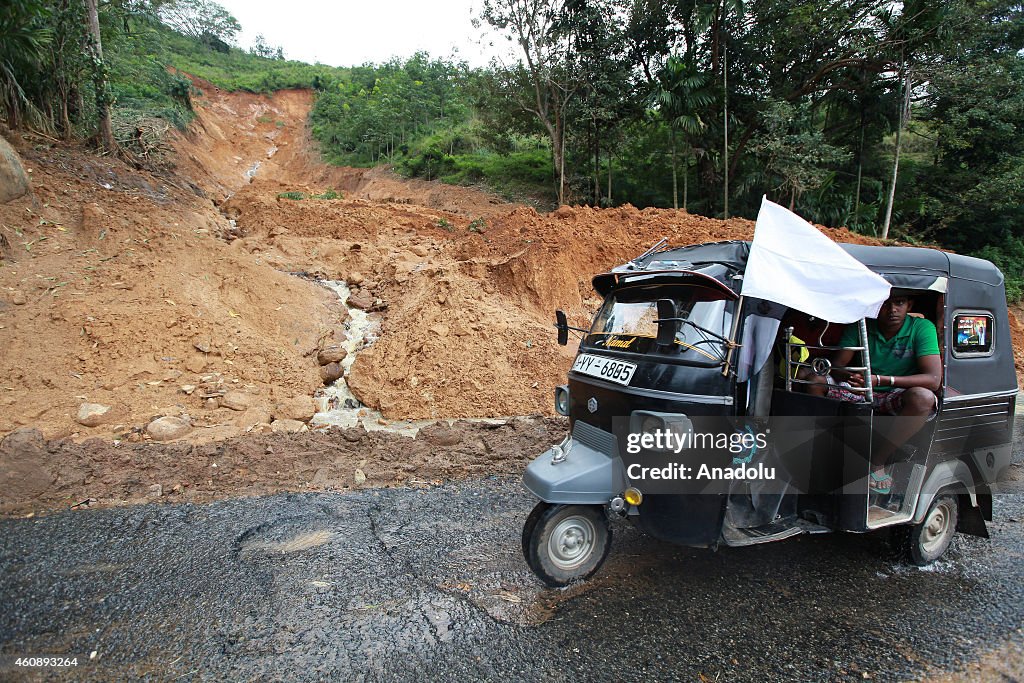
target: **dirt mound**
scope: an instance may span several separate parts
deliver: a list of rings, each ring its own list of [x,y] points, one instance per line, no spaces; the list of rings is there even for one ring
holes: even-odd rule
[[[175,134],[176,167],[145,171],[41,138],[12,139],[32,172],[35,194],[0,206],[0,247],[5,251],[0,274],[0,378],[0,434],[30,424],[50,438],[101,436],[142,439],[145,422],[158,415],[189,415],[192,442],[227,438],[272,418],[276,404],[311,394],[320,384],[314,351],[319,341],[340,329],[345,313],[329,291],[293,274],[348,281],[364,307],[376,310],[382,324],[379,340],[358,355],[349,382],[361,400],[392,418],[470,417],[552,413],[552,388],[563,380],[573,352],[554,343],[551,312],[558,306],[582,324],[599,305],[590,288],[591,277],[633,257],[664,236],[674,245],[752,237],[753,222],[740,219],[722,221],[669,210],[562,208],[547,215],[476,190],[401,179],[385,169],[340,169],[322,165],[305,125],[313,95],[305,91],[283,91],[270,96],[221,92],[209,83],[195,81],[204,94],[196,100],[196,121],[186,134]],[[74,419],[82,402],[110,406],[97,427],[85,427]],[[823,230],[836,241],[871,242],[844,230]],[[335,199],[308,198],[330,189],[342,193]],[[229,390],[245,400],[222,401],[218,396]]]

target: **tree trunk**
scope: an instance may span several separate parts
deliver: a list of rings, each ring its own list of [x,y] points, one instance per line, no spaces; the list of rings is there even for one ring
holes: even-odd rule
[[[908,69],[904,86],[904,95],[901,99],[901,108],[899,114],[892,175],[889,190],[884,221],[881,235],[881,239],[887,239],[889,231],[897,181],[902,137],[902,130],[905,124],[905,118],[909,118],[909,105],[911,85],[911,73]]]
[[[683,185],[683,207],[684,211],[688,211],[688,179],[689,157],[689,148],[688,146],[684,154]]]
[[[729,151],[728,138],[728,97],[727,64],[727,50],[723,42],[722,50],[723,68],[723,122],[724,126],[723,165],[724,180],[723,195],[723,219],[729,219],[729,166],[728,155]]]
[[[90,40],[89,45],[94,64],[94,75],[98,115],[99,135],[102,146],[109,153],[117,152],[117,146],[113,135],[110,111],[110,96],[106,76],[106,70],[103,60],[103,55],[97,5],[97,0],[85,0],[89,25]]]
[[[676,144],[674,127],[671,130],[671,159],[672,173],[673,195],[673,208],[678,210],[679,206],[678,199],[677,171],[676,152]]]
[[[612,194],[612,169],[613,155],[609,154],[608,160],[607,185],[607,198],[606,200],[607,206],[611,207],[613,199]]]
[[[854,214],[854,220],[858,220],[862,181],[863,162],[864,140],[865,133],[864,131],[865,125],[863,108],[862,106],[861,115],[860,140],[858,150],[858,162]]]

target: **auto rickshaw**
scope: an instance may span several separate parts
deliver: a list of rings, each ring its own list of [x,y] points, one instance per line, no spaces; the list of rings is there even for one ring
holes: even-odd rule
[[[611,517],[624,517],[650,536],[691,547],[743,546],[779,540],[806,533],[894,531],[907,560],[922,566],[942,556],[956,531],[988,538],[984,521],[992,519],[992,495],[998,479],[1009,467],[1017,385],[1002,273],[988,261],[926,248],[840,245],[845,252],[914,300],[913,312],[935,323],[943,369],[936,413],[892,458],[893,492],[881,501],[869,491],[869,460],[885,427],[868,402],[851,402],[810,394],[799,385],[845,371],[871,372],[865,320],[858,321],[857,346],[838,346],[843,326],[762,300],[746,298],[739,294],[752,243],[731,241],[665,249],[662,242],[632,261],[593,278],[593,287],[605,300],[589,328],[571,328],[564,313],[555,312],[560,345],[566,345],[570,329],[582,335],[567,384],[555,388],[555,410],[569,418],[569,435],[527,465],[524,486],[540,500],[526,521],[522,533],[523,551],[530,568],[549,586],[558,587],[593,576],[608,555],[612,536]],[[771,359],[742,373],[739,367],[743,347],[758,324],[775,319]],[[744,436],[738,453],[734,442],[669,448],[651,438],[638,456],[632,446],[654,433],[683,437],[714,432]],[[829,366],[831,354],[853,349],[856,359],[843,369]],[[699,468],[735,474],[725,480],[699,481],[691,475]],[[756,476],[770,466],[783,475],[766,482]],[[770,445],[753,436],[775,428]],[[640,479],[638,475],[659,470],[662,480]],[[690,478],[670,475],[690,469]]]

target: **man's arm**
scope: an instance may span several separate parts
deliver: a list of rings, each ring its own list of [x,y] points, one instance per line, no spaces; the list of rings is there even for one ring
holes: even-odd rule
[[[903,376],[881,376],[879,386],[890,386],[889,382],[892,382],[891,386],[904,389],[914,387],[921,387],[926,388],[933,392],[938,392],[941,387],[942,368],[941,355],[931,355],[917,357],[918,374]]]

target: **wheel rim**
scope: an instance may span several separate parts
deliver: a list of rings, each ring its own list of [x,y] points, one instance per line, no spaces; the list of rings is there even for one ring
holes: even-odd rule
[[[933,508],[925,520],[921,535],[921,549],[929,555],[941,549],[944,543],[948,541],[952,517],[949,503],[944,501]]]
[[[553,564],[561,570],[569,570],[574,569],[585,563],[593,553],[595,545],[596,531],[595,527],[591,520],[581,516],[574,515],[566,518],[558,523],[552,532],[548,542],[549,555]]]

